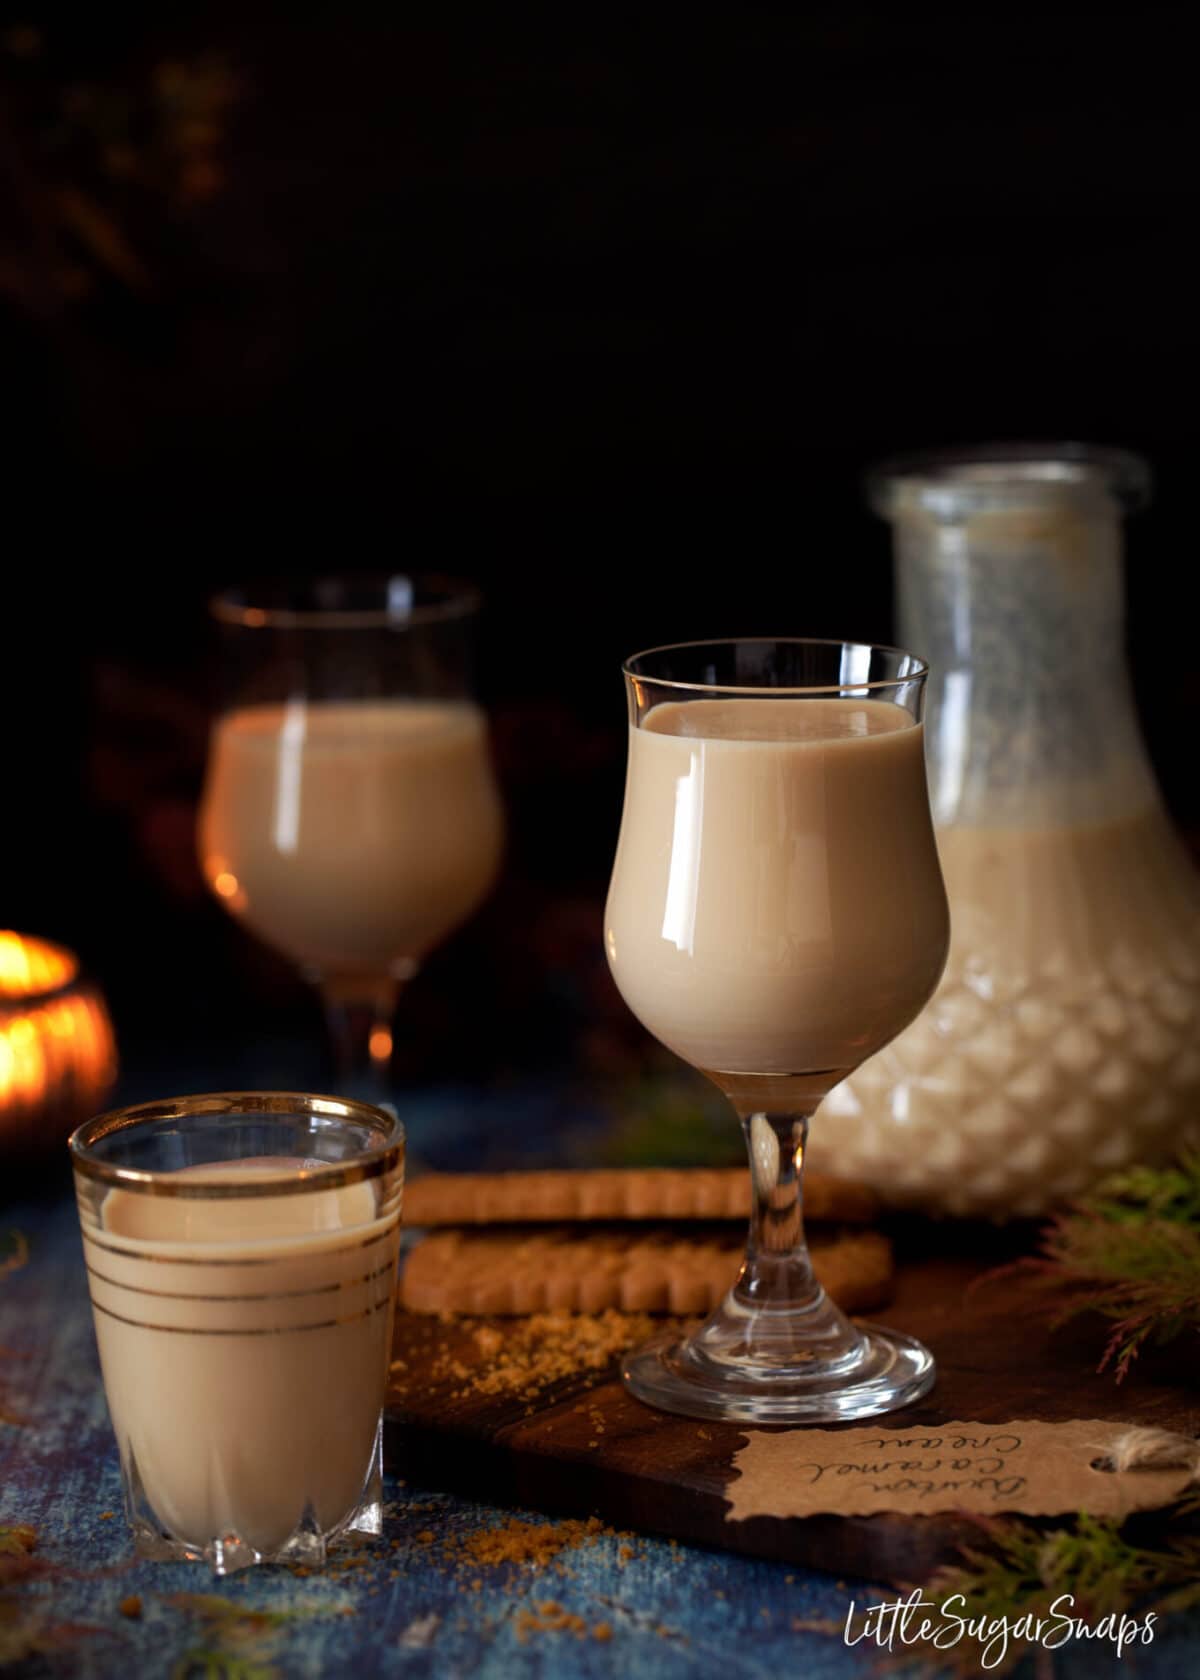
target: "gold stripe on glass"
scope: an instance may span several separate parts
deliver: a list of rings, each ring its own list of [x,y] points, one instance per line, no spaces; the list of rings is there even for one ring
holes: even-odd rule
[[[335,1294],[342,1290],[358,1287],[376,1279],[393,1270],[395,1263],[394,1259],[375,1270],[350,1279],[330,1283],[311,1289],[288,1290],[271,1293],[203,1294],[158,1290],[120,1281],[99,1272],[85,1262],[85,1268],[91,1276],[104,1285],[126,1292],[158,1298],[199,1302],[257,1302],[290,1299],[314,1295]]]
[[[116,1313],[92,1300],[93,1310],[125,1325],[145,1330],[183,1335],[210,1336],[232,1336],[251,1337],[286,1334],[339,1327],[357,1322],[389,1307],[393,1303],[390,1292],[384,1299],[356,1314],[315,1323],[288,1326],[228,1328],[201,1328],[156,1324],[133,1320]]]
[[[82,1232],[84,1240],[106,1253],[144,1263],[181,1265],[228,1266],[278,1265],[284,1257],[289,1261],[310,1258],[309,1252],[302,1252],[299,1256],[293,1251],[286,1256],[272,1256],[237,1258],[217,1256],[203,1258],[154,1254],[119,1247],[102,1241],[85,1228]],[[386,1230],[362,1242],[335,1249],[324,1249],[314,1246],[310,1257],[321,1261],[369,1248],[395,1234],[399,1223],[397,1218]],[[303,1239],[287,1239],[291,1241],[307,1241],[324,1234],[316,1231]]]

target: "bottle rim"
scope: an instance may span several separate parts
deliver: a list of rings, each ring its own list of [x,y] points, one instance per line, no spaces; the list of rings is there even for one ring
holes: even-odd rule
[[[949,520],[980,513],[1105,500],[1127,514],[1146,506],[1152,491],[1152,473],[1146,460],[1132,451],[1072,441],[1038,442],[1021,440],[914,452],[885,459],[868,470],[865,483],[867,500],[875,513],[888,520],[917,511]]]

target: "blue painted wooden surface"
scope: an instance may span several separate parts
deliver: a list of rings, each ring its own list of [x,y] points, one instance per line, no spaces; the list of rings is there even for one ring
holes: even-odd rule
[[[366,1561],[305,1579],[273,1567],[216,1583],[201,1566],[135,1563],[121,1513],[117,1456],[101,1388],[73,1200],[61,1191],[40,1200],[0,1202],[0,1235],[18,1229],[29,1241],[28,1265],[0,1280],[0,1403],[28,1421],[0,1424],[0,1525],[30,1524],[47,1573],[0,1590],[0,1646],[12,1616],[76,1630],[58,1650],[21,1659],[13,1672],[30,1675],[94,1677],[189,1674],[188,1653],[219,1649],[241,1658],[243,1680],[256,1676],[407,1675],[652,1680],[717,1674],[767,1680],[790,1674],[820,1680],[880,1673],[880,1654],[865,1643],[849,1649],[839,1635],[851,1597],[861,1606],[894,1592],[764,1562],[639,1538],[627,1562],[613,1536],[559,1554],[569,1573],[511,1565],[485,1566],[443,1558],[442,1544],[512,1516],[428,1489],[389,1483],[385,1538],[343,1554]],[[1108,1648],[1073,1647],[1056,1655],[1054,1673],[1069,1680],[1122,1671],[1149,1679],[1200,1672],[1200,1617],[1176,1617],[1151,1647],[1127,1654],[1120,1670]],[[550,1598],[593,1627],[608,1622],[611,1640],[541,1630],[519,1638],[520,1614]],[[208,1594],[228,1608],[287,1612],[280,1623],[257,1631],[232,1621],[214,1633],[197,1609],[172,1601],[177,1594]],[[139,1621],[121,1616],[117,1605],[131,1594],[143,1602]]]

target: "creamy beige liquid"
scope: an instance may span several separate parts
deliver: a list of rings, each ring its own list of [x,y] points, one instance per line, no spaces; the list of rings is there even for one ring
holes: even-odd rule
[[[687,1061],[709,1072],[827,1075],[825,1086],[882,1046],[914,1016],[933,990],[947,950],[947,912],[929,813],[921,729],[901,707],[874,700],[747,698],[662,704],[630,731],[626,802],[606,916],[606,943],[612,973],[630,1009],[655,1036]]]
[[[929,1006],[903,1034],[831,1094],[823,1111],[832,1120],[815,1139],[813,1162],[872,1182],[892,1201],[955,1213],[1032,1214],[1082,1190],[1107,1170],[1176,1148],[1200,1117],[1200,884],[1157,801],[1116,820],[1055,826],[950,827],[938,832],[938,842],[954,918],[947,970]]]
[[[479,905],[496,877],[502,842],[502,813],[490,765],[484,715],[469,703],[399,701],[382,703],[323,702],[246,708],[227,715],[215,727],[200,826],[200,854],[205,875],[214,892],[260,936],[304,965],[330,975],[405,974]]]
[[[333,1531],[358,1505],[373,1455],[389,1356],[399,1220],[398,1198],[382,1218],[376,1214],[376,1179],[325,1191],[212,1201],[108,1191],[98,1225],[85,1194],[80,1197],[85,1252],[106,1396],[127,1473],[136,1477],[157,1520],[177,1539],[199,1548],[232,1532],[263,1554],[280,1549],[310,1505],[323,1532]],[[184,1170],[180,1175],[214,1181],[243,1180],[257,1169],[247,1162]],[[266,1171],[275,1174],[300,1162],[274,1162]]]

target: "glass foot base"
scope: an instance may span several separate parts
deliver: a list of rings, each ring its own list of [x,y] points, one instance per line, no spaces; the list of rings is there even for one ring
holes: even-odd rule
[[[731,1361],[712,1358],[691,1340],[667,1336],[646,1344],[626,1357],[621,1370],[625,1385],[637,1398],[661,1410],[690,1417],[756,1424],[839,1422],[894,1410],[915,1402],[932,1388],[937,1371],[932,1354],[915,1338],[883,1327],[862,1323],[851,1347],[835,1360],[795,1361],[738,1370]]]
[[[329,1549],[338,1538],[350,1535],[377,1536],[382,1530],[382,1522],[372,1524],[370,1511],[360,1512],[325,1535],[311,1517],[304,1517],[284,1543],[276,1549],[262,1552],[235,1532],[217,1536],[200,1545],[178,1540],[140,1517],[132,1525],[135,1555],[143,1560],[205,1562],[219,1578],[258,1564],[271,1563],[302,1564],[310,1568],[323,1568]]]
[[[379,1536],[383,1529],[382,1494],[382,1420],[377,1427],[370,1466],[357,1505],[332,1527],[323,1531],[311,1504],[306,1505],[295,1527],[279,1545],[262,1549],[233,1529],[201,1540],[187,1541],[172,1533],[157,1515],[142,1480],[132,1448],[123,1467],[126,1508],[136,1556],[144,1560],[205,1562],[219,1578],[261,1563],[301,1564],[313,1569],[324,1567],[329,1549],[339,1539],[348,1535]]]

